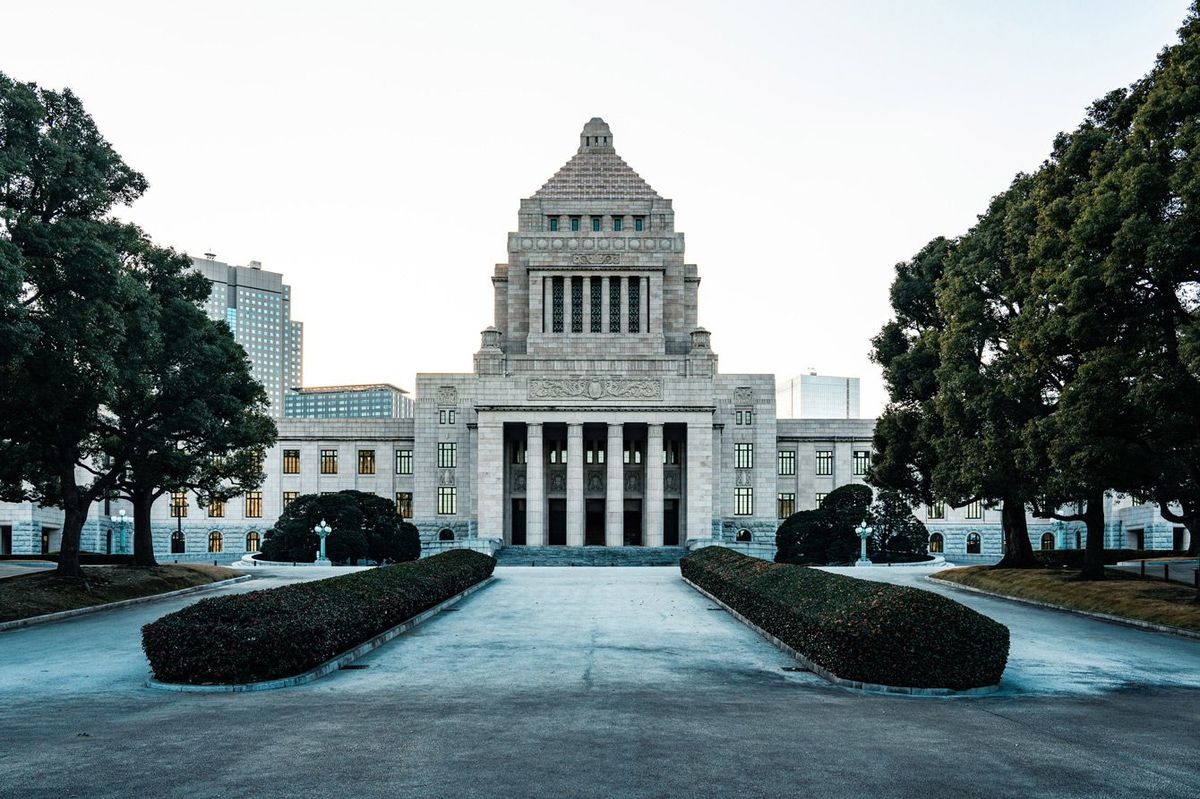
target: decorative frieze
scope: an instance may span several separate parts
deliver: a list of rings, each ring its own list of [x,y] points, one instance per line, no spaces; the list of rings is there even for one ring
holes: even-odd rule
[[[572,265],[579,265],[596,266],[609,265],[620,265],[621,261],[621,254],[613,253],[576,253],[572,255]]]
[[[533,400],[554,399],[584,399],[597,400],[605,398],[644,400],[661,400],[663,396],[663,386],[661,380],[654,378],[530,378],[528,385],[528,398]]]
[[[456,405],[458,401],[458,396],[457,387],[447,385],[438,387],[437,396],[437,403],[440,405]]]

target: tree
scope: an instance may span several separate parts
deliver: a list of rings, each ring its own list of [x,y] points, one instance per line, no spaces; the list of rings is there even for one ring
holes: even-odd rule
[[[107,216],[115,205],[132,203],[147,188],[144,178],[126,165],[98,131],[76,96],[68,90],[57,92],[15,82],[0,73],[0,289],[5,292],[0,308],[0,413],[0,495],[11,501],[33,501],[63,508],[64,518],[58,573],[64,576],[81,576],[79,561],[80,534],[90,505],[113,488],[124,459],[103,460],[104,410],[113,399],[118,371],[114,355],[125,334],[125,313],[140,289],[122,269],[123,258],[141,244],[141,232]]]
[[[143,250],[125,266],[146,288],[140,303],[126,314],[128,331],[117,356],[118,379],[105,445],[111,457],[122,456],[128,465],[117,483],[134,505],[134,565],[155,566],[151,520],[152,505],[166,490],[194,490],[200,495],[202,504],[230,499],[262,484],[264,450],[275,441],[276,426],[266,412],[267,398],[264,388],[252,378],[248,359],[223,322],[209,320],[198,304],[207,298],[211,284],[201,275],[190,270],[189,258],[144,242]]]
[[[392,503],[374,494],[356,491],[342,491],[334,494],[320,495],[303,495],[290,502],[272,529],[267,532],[263,546],[263,555],[266,560],[312,562],[319,547],[319,538],[313,530],[320,521],[325,520],[333,530],[325,543],[328,557],[335,561],[356,563],[358,559],[369,555],[375,562],[413,560],[420,556],[420,543],[417,528],[401,519]]]
[[[778,528],[776,537],[777,549],[775,561],[807,565],[819,565],[848,562],[856,559],[861,545],[854,528],[866,518],[873,494],[868,486],[850,484],[839,487],[827,495],[819,508],[798,512],[787,518]]]
[[[883,489],[875,493],[875,502],[868,511],[868,524],[873,528],[872,543],[875,552],[885,557],[892,555],[925,555],[928,550],[929,533],[925,525],[913,514],[911,505],[897,490]]]

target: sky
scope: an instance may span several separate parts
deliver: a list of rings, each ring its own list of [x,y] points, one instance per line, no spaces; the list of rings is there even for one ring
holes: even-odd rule
[[[610,123],[617,152],[676,208],[676,224],[701,275],[699,322],[710,330],[722,372],[774,373],[782,379],[808,370],[862,378],[862,415],[875,415],[887,400],[878,369],[869,360],[870,339],[889,318],[888,289],[895,266],[937,235],[959,236],[1018,172],[1034,170],[1047,157],[1054,135],[1077,125],[1092,100],[1147,73],[1159,49],[1175,41],[1188,0],[906,0],[902,2],[387,2],[71,2],[0,0],[0,71],[16,79],[76,91],[111,144],[151,183],[146,195],[119,215],[142,226],[157,243],[239,264],[257,259],[292,285],[293,317],[305,322],[305,384],[392,382],[412,390],[417,372],[470,372],[481,329],[492,323],[492,267],[506,258],[506,233],[515,229],[518,206],[575,153],[582,124],[596,115]]]

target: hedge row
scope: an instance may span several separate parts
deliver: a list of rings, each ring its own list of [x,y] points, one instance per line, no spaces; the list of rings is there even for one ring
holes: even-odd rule
[[[1010,650],[1008,628],[946,597],[926,591],[857,579],[800,566],[771,563],[746,556],[726,548],[708,547],[688,555],[679,563],[684,577],[723,601],[760,628],[784,642],[816,664],[844,679],[885,685],[960,690],[998,684]]]
[[[143,648],[159,681],[198,684],[254,682],[296,675],[310,669],[465,590],[492,575],[495,559],[469,550],[453,550],[427,559],[276,588],[203,600],[142,627]]]
[[[1034,552],[1035,557],[1045,568],[1082,568],[1086,551],[1082,549],[1064,549],[1062,550],[1038,550]],[[1185,556],[1186,552],[1163,550],[1107,549],[1103,550],[1103,562],[1107,565],[1113,565],[1122,561],[1160,558],[1174,556]]]

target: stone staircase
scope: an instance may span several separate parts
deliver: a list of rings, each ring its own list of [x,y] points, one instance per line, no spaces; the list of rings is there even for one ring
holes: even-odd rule
[[[683,546],[654,547],[628,546],[615,547],[597,546],[577,547],[555,546],[504,546],[495,556],[499,566],[570,566],[587,567],[610,566],[664,566],[675,567],[687,551]]]

